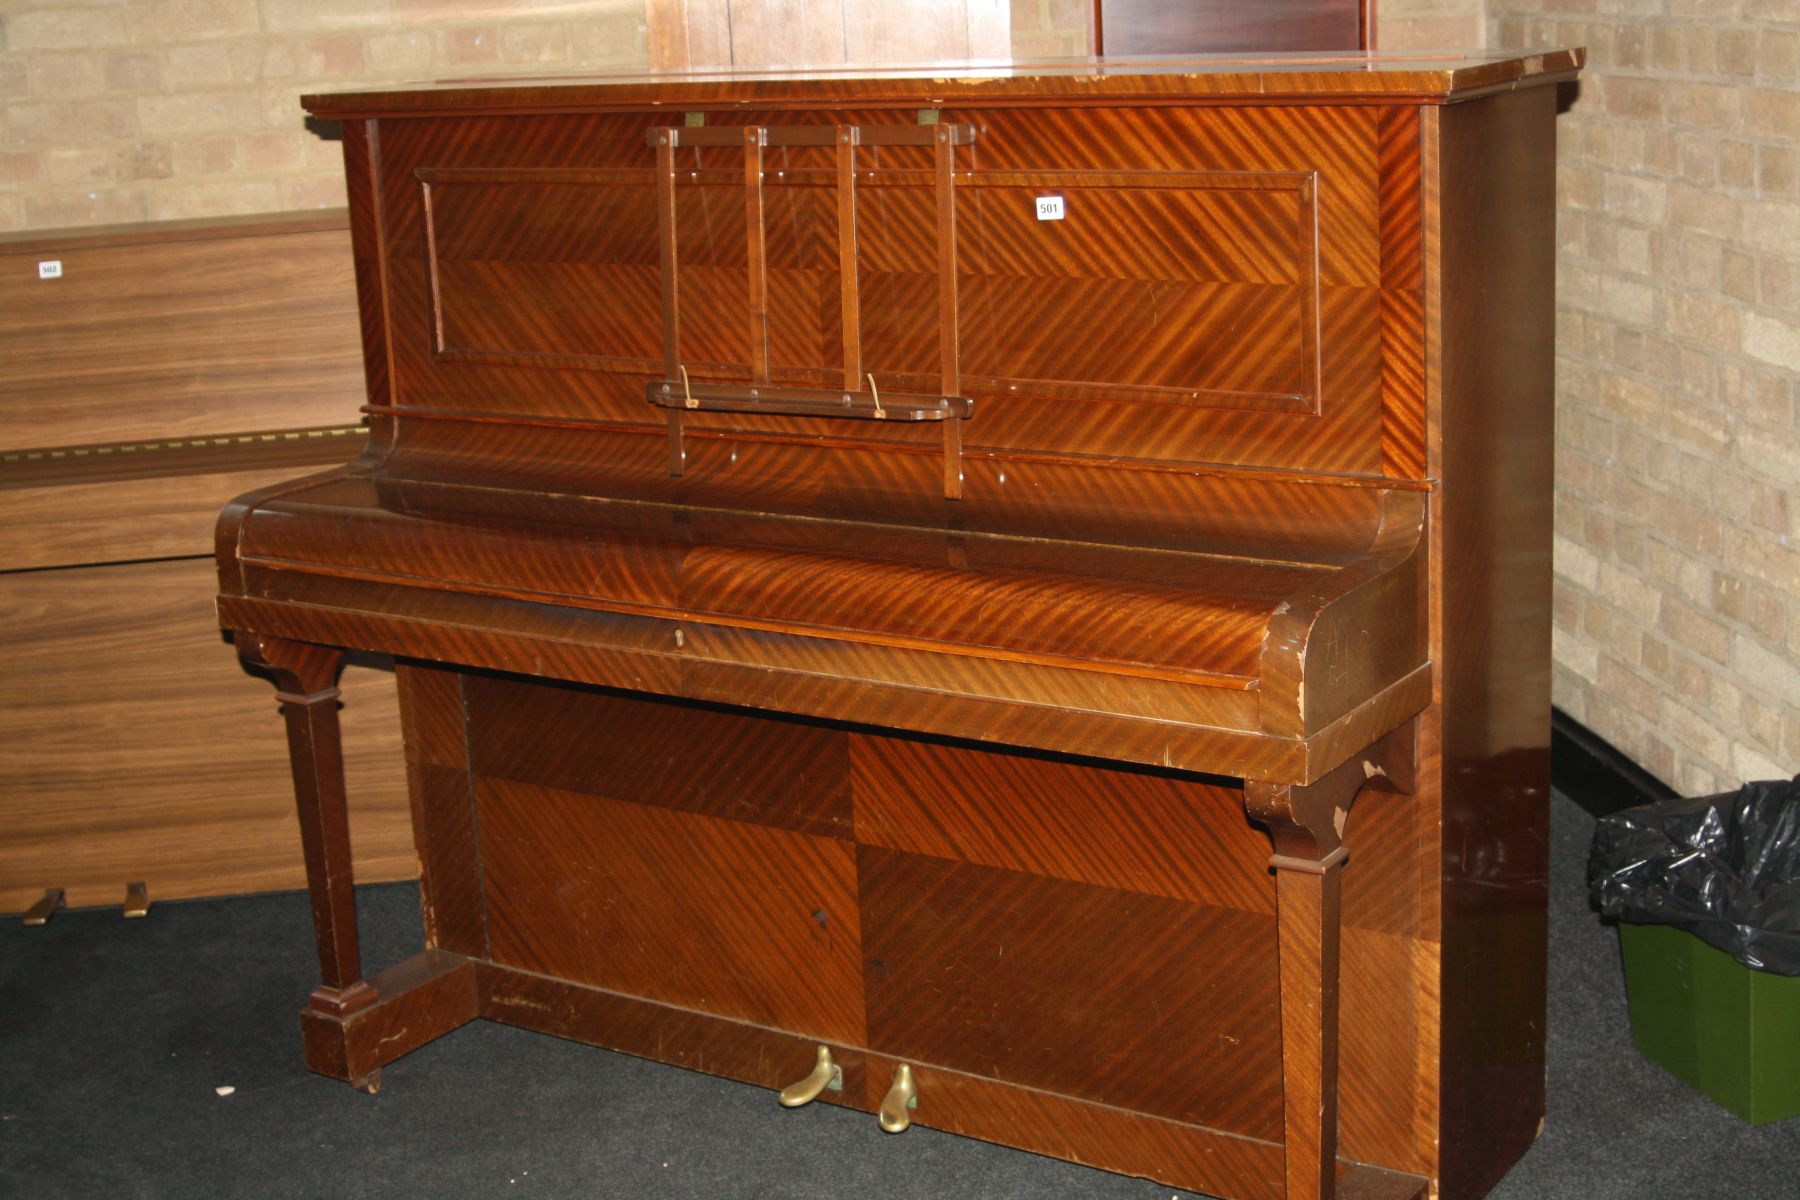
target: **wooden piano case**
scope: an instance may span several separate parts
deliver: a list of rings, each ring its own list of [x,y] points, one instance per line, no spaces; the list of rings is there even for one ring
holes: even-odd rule
[[[1480,1196],[1533,1140],[1543,1113],[1553,112],[1578,51],[1516,59],[1125,62],[970,76],[679,77],[594,84],[467,86],[309,99],[315,113],[343,121],[370,388],[371,450],[350,468],[247,495],[220,517],[221,618],[245,656],[275,671],[287,719],[324,976],[301,1021],[312,1067],[372,1087],[382,1064],[479,1015],[876,1113],[890,1132],[917,1122],[1230,1197]],[[333,681],[346,648],[397,655],[427,949],[365,979],[355,943]]]

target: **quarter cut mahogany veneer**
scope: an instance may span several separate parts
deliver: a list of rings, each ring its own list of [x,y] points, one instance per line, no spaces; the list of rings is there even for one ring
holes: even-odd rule
[[[1510,57],[1100,61],[994,73],[702,75],[439,87],[308,99],[316,115],[343,121],[369,389],[370,451],[350,467],[240,497],[219,520],[220,616],[246,657],[274,672],[288,720],[323,972],[303,1020],[309,1065],[372,1088],[385,1061],[480,1016],[779,1088],[835,1067],[822,1101],[875,1112],[903,1066],[918,1089],[912,1121],[1231,1197],[1479,1197],[1533,1140],[1543,1112],[1553,113],[1580,52]],[[420,957],[367,977],[358,959],[337,753],[335,669],[352,649],[396,655],[428,941]]]

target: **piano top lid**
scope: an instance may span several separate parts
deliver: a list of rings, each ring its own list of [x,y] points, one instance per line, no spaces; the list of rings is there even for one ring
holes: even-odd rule
[[[945,107],[976,102],[991,105],[1067,105],[1087,102],[1198,103],[1240,101],[1449,103],[1492,92],[1570,80],[1586,61],[1584,48],[1519,53],[1477,50],[1401,54],[1373,52],[1147,56],[945,63],[902,66],[837,66],[745,70],[635,71],[598,75],[556,75],[455,79],[374,91],[305,95],[301,104],[321,117],[344,118],[530,110],[712,106],[784,107],[852,100],[862,105]]]

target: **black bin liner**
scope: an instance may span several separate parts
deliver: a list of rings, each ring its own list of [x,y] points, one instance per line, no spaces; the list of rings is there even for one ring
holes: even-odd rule
[[[1668,924],[1687,930],[1751,968],[1783,975],[1800,976],[1800,775],[1789,781],[1752,782],[1732,793],[1646,805],[1599,819],[1588,863],[1592,895],[1605,915],[1640,924]]]

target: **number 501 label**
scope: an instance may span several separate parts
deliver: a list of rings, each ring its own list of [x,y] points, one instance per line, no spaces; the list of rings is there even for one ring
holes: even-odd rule
[[[1065,207],[1064,198],[1060,195],[1049,195],[1036,197],[1036,218],[1041,221],[1052,221],[1065,219]]]

